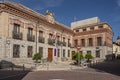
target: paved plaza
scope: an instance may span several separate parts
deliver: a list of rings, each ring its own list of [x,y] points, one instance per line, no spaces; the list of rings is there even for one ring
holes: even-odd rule
[[[0,70],[0,80],[120,80],[120,69],[119,71],[120,65],[120,61],[116,60],[118,61],[113,61],[103,62],[93,65],[92,65],[89,67],[79,69],[75,68],[77,69],[61,70],[48,70],[32,71],[10,71],[12,70],[8,71]]]

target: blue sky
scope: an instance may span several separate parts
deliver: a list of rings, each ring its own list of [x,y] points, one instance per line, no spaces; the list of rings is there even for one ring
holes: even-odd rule
[[[11,1],[18,2],[38,12],[44,15],[46,11],[47,10],[48,10],[54,13],[55,15],[55,19],[59,22],[68,26],[70,26],[70,23],[74,21],[74,17],[76,17],[76,21],[81,20],[89,18],[98,16],[102,22],[108,22],[111,26],[114,32],[114,36],[113,40],[115,40],[116,39],[119,34],[120,36],[120,0],[9,0]]]

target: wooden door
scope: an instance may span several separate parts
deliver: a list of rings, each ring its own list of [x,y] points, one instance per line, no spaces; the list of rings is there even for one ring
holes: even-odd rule
[[[53,59],[53,49],[52,48],[48,48],[48,61],[50,61],[50,63]]]

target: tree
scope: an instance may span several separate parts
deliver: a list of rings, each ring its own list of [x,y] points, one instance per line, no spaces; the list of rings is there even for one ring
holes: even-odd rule
[[[40,61],[42,57],[40,53],[36,53],[36,55],[35,53],[32,59],[36,61],[37,63],[39,59]]]
[[[78,54],[80,54],[80,55],[79,59],[80,57],[79,61],[80,60],[84,59],[84,57],[82,53],[78,52],[76,52],[72,57],[72,59],[76,61],[78,64]]]
[[[85,57],[87,60],[87,62],[90,62],[90,59],[93,59],[93,55],[92,57],[91,53],[87,53],[85,56]]]

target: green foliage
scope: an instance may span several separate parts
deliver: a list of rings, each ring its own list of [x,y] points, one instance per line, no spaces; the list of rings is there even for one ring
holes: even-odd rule
[[[42,57],[40,54],[40,53],[36,53],[36,55],[35,53],[32,59],[36,61],[37,63],[39,59],[40,61]]]
[[[76,52],[72,57],[72,59],[77,61],[78,59],[78,55],[80,55],[79,59],[80,57],[79,61],[80,60],[84,59],[84,57],[82,53],[78,52]]]
[[[89,59],[93,59],[93,55],[92,57],[91,53],[87,53],[85,56],[85,58],[89,60]]]

